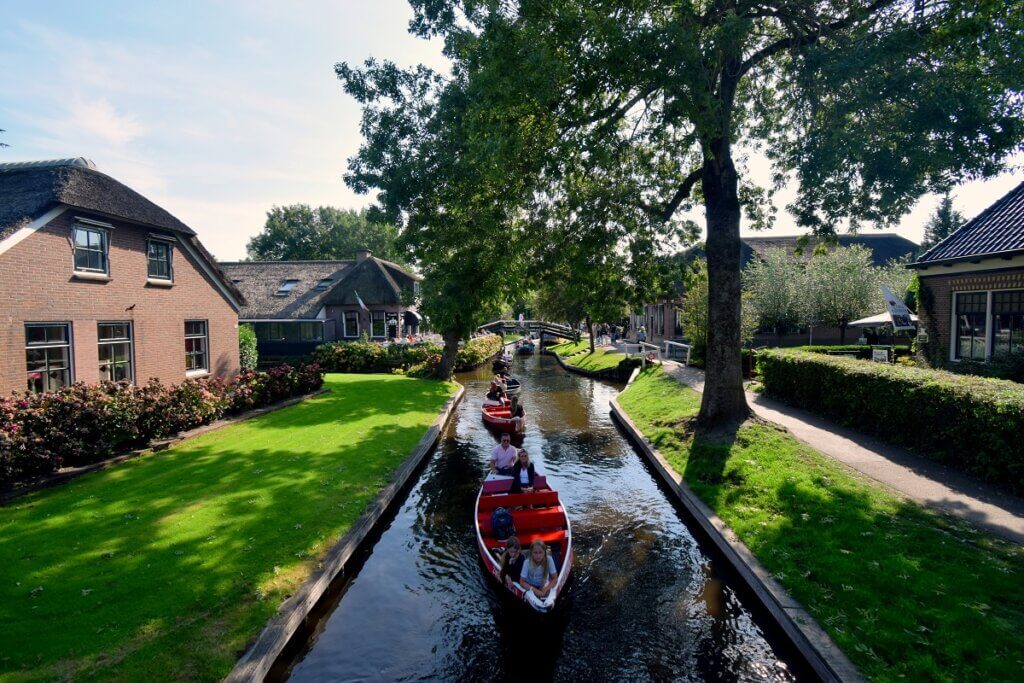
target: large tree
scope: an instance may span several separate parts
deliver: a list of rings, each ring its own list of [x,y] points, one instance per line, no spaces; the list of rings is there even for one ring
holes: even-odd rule
[[[804,265],[801,258],[782,248],[769,248],[761,258],[752,259],[743,272],[744,288],[751,296],[758,317],[760,329],[765,332],[771,331],[780,336],[800,322],[801,283],[804,275]]]
[[[250,240],[247,246],[248,257],[253,260],[305,260],[350,259],[358,249],[367,249],[382,258],[405,262],[408,258],[397,245],[397,228],[391,223],[370,221],[366,210],[357,211],[326,207],[313,208],[303,203],[272,208],[268,213],[264,229]]]
[[[872,266],[871,251],[859,245],[817,250],[807,263],[801,283],[801,306],[805,323],[812,327],[818,325],[840,327],[840,343],[844,342],[848,324],[857,319],[879,311],[872,310],[872,306],[881,300],[880,272]]]
[[[415,10],[413,30],[424,36],[442,36],[457,77],[476,85],[469,108],[482,112],[473,138],[505,173],[529,172],[537,187],[524,198],[533,210],[571,195],[565,186],[583,175],[606,180],[607,192],[589,196],[588,212],[615,216],[626,232],[648,239],[692,202],[701,202],[705,211],[709,290],[707,375],[699,421],[709,427],[747,416],[740,365],[741,295],[739,226],[743,207],[754,221],[766,220],[764,189],[752,186],[744,171],[743,156],[757,149],[772,161],[779,178],[794,177],[799,194],[791,208],[801,224],[824,233],[841,222],[885,224],[904,213],[924,191],[942,191],[962,176],[990,176],[1003,168],[1001,159],[1020,147],[1024,126],[1020,116],[1024,22],[1023,0],[795,0],[781,4],[750,0],[507,0],[410,0]],[[505,154],[516,160],[526,154],[541,155],[544,167],[500,162]]]

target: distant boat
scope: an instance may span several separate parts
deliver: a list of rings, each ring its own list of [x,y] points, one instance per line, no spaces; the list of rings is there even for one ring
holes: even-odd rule
[[[520,541],[524,553],[529,553],[531,543],[538,539],[545,543],[554,561],[557,572],[556,584],[545,598],[538,598],[531,592],[526,592],[518,585],[519,576],[511,590],[501,582],[501,590],[542,613],[551,611],[566,584],[572,569],[573,561],[571,527],[568,517],[557,492],[551,489],[543,475],[536,475],[534,492],[508,493],[512,481],[511,477],[492,474],[485,479],[478,494],[475,509],[475,523],[479,554],[489,574],[500,583],[501,561],[499,551],[505,547],[505,539],[499,539],[493,534],[492,515],[497,508],[504,508],[510,512],[515,526],[515,534]]]
[[[519,380],[512,377],[505,377],[506,389],[506,394],[510,396],[518,395],[522,388]]]
[[[517,346],[517,353],[524,355],[531,354],[535,351],[535,343],[531,340],[526,340],[521,342]]]

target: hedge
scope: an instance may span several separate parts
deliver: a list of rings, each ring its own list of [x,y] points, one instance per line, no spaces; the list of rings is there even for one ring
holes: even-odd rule
[[[264,406],[288,397],[308,393],[321,387],[324,379],[318,365],[298,367],[282,366],[263,373],[245,369],[230,386],[218,378],[190,379],[168,388],[155,379],[139,387],[126,382],[105,382],[95,385],[77,383],[53,392],[38,394],[25,393],[0,400],[0,484],[49,474],[65,466],[81,466],[103,460],[130,449],[144,446],[152,440],[166,437],[213,421],[227,414]]]
[[[795,347],[789,347],[793,350],[798,350],[830,355],[847,355],[856,353],[858,358],[870,360],[872,356],[872,352],[873,348],[882,348],[887,345],[875,345],[875,347],[863,344],[857,344],[855,345],[807,345]],[[893,347],[897,358],[911,355],[911,347],[908,345],[897,345]]]
[[[415,365],[422,363],[435,354],[440,354],[441,348],[435,344],[430,343],[414,344],[391,344],[387,346],[365,339],[354,341],[340,341],[323,344],[316,348],[313,355],[314,360],[327,372],[358,373],[386,373],[398,370],[406,370]]]
[[[888,441],[912,448],[923,456],[1024,494],[1024,386],[1010,381],[953,374],[946,371],[866,362],[861,360],[794,350],[772,349],[758,353],[758,367],[766,394]]]
[[[456,355],[455,366],[455,371],[464,371],[474,369],[500,352],[503,345],[502,337],[497,335],[487,335],[474,338],[461,345]]]

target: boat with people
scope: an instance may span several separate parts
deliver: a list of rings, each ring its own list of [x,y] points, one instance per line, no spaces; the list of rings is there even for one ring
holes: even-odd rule
[[[518,395],[521,390],[521,383],[518,379],[508,376],[503,377],[505,384],[505,393],[510,396]]]
[[[524,338],[517,343],[516,352],[521,355],[525,355],[532,354],[535,349],[535,345],[532,339]]]
[[[499,431],[514,433],[517,432],[522,432],[525,428],[526,421],[525,416],[517,418],[513,416],[513,405],[489,405],[485,404],[481,406],[482,418],[487,425]]]
[[[565,588],[573,566],[572,534],[569,518],[557,492],[551,488],[543,475],[537,474],[533,479],[533,489],[512,492],[514,477],[492,473],[483,481],[476,500],[474,520],[479,554],[488,573],[497,581],[503,591],[540,613],[550,612]],[[503,580],[503,562],[510,562],[512,554],[523,553],[521,574],[510,580]],[[534,566],[540,568],[540,575],[547,579],[544,589],[532,589],[527,577]]]

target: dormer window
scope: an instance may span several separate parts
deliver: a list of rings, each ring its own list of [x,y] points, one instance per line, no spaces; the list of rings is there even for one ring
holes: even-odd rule
[[[288,296],[299,282],[299,279],[285,279],[281,284],[279,288],[275,293],[275,296]]]
[[[325,278],[320,280],[315,287],[316,290],[325,290],[330,287],[333,282],[333,278]]]
[[[108,233],[104,229],[81,224],[76,224],[73,229],[74,253],[74,272],[108,275]]]

